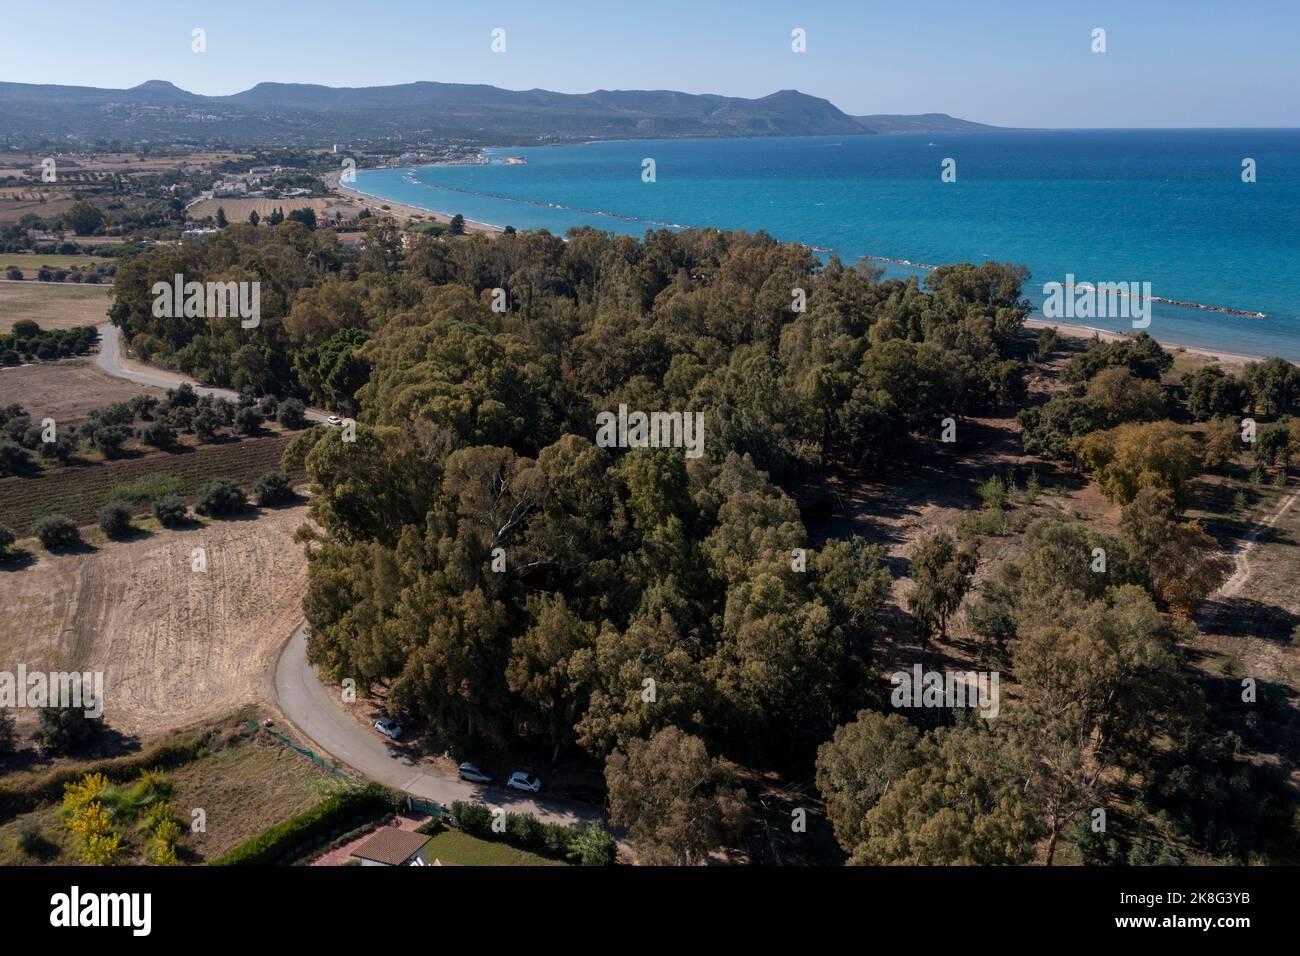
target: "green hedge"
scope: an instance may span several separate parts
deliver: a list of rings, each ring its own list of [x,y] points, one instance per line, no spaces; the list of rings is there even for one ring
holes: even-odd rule
[[[308,810],[255,836],[212,861],[211,865],[225,866],[250,865],[274,865],[292,857],[318,838],[351,829],[364,820],[375,819],[399,809],[405,803],[402,796],[375,783],[364,787],[350,789],[326,798]]]
[[[584,826],[545,823],[530,814],[505,813],[505,833],[499,833],[492,830],[493,815],[491,809],[483,803],[455,801],[451,808],[456,825],[464,832],[483,839],[500,840],[517,848],[555,859],[576,859],[585,865],[610,865],[616,856],[616,844],[599,825]],[[599,833],[591,832],[591,826],[595,827]]]

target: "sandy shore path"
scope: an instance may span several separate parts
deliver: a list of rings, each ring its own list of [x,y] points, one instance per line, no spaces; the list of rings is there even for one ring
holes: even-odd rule
[[[353,202],[370,208],[375,211],[391,215],[400,220],[427,219],[446,224],[450,222],[455,213],[448,213],[399,203],[363,192],[340,182],[338,173],[325,178],[326,184]],[[466,232],[491,235],[503,233],[503,229],[494,225],[465,219]]]
[[[1025,319],[1024,326],[1029,329],[1038,329],[1054,327],[1060,335],[1072,338],[1082,338],[1089,339],[1096,335],[1104,342],[1118,341],[1127,337],[1124,333],[1071,325],[1040,319]],[[1174,352],[1181,352],[1211,358],[1226,366],[1242,366],[1254,361],[1258,361],[1264,357],[1240,354],[1182,345],[1175,343],[1162,341],[1156,338],[1165,349]]]

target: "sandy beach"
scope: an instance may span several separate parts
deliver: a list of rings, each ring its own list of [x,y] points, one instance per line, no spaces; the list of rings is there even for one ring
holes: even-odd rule
[[[1266,357],[1233,353],[1175,344],[1157,339],[1164,348],[1176,355],[1181,354],[1197,355],[1211,359],[1225,366],[1239,367]],[[1124,333],[1065,324],[1039,319],[1025,319],[1024,326],[1030,329],[1053,327],[1063,336],[1089,339],[1096,335],[1103,341],[1109,342],[1122,340],[1127,337]]]
[[[337,174],[326,178],[326,184],[354,202],[371,208],[373,212],[391,215],[402,221],[417,219],[431,220],[444,224],[449,223],[455,213],[450,214],[399,203],[363,192],[340,182]],[[471,233],[496,234],[503,232],[501,228],[494,225],[479,222],[466,218],[465,223],[466,231]]]

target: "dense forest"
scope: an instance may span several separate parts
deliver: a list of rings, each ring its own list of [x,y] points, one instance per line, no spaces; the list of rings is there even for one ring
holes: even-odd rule
[[[847,265],[761,234],[651,231],[641,240],[588,230],[454,237],[411,236],[380,220],[355,251],[300,223],[229,227],[207,242],[155,248],[118,266],[112,317],[140,356],[251,394],[299,399],[356,418],[355,442],[336,429],[308,429],[293,440],[286,458],[312,478],[311,525],[299,533],[310,553],[309,656],[327,677],[385,692],[389,711],[457,749],[484,744],[583,755],[605,767],[612,811],[648,862],[690,861],[736,838],[744,824],[747,770],[814,776],[839,845],[853,863],[1019,863],[1052,860],[1063,840],[1086,862],[1295,859],[1295,817],[1278,771],[1243,758],[1251,742],[1223,688],[1207,688],[1187,662],[1195,609],[1228,575],[1229,563],[1186,511],[1188,482],[1243,455],[1237,415],[1258,415],[1264,443],[1250,453],[1283,470],[1300,456],[1300,371],[1279,359],[1250,366],[1241,378],[1205,369],[1174,390],[1159,382],[1173,358],[1145,335],[1078,354],[1048,401],[1029,398],[1036,344],[1025,332],[1024,268],[992,263],[939,267],[922,282],[887,280],[870,264]],[[879,653],[893,574],[878,543],[850,534],[811,535],[809,515],[824,477],[872,475],[899,483],[970,415],[1020,410],[1025,452],[1088,475],[1123,514],[1114,533],[1064,514],[1034,521],[1018,550],[971,586],[981,558],[973,544],[940,531],[919,544],[908,573],[910,625],[926,647],[962,602],[1008,697],[992,721],[955,709],[911,711],[891,707],[887,674],[903,664]],[[197,281],[261,281],[262,322],[153,316],[151,287],[178,274]],[[679,448],[608,448],[595,442],[598,414],[620,408],[704,414],[703,456],[689,459]],[[1099,806],[1128,822],[1101,833],[1088,825]],[[1157,815],[1180,843],[1146,839]]]

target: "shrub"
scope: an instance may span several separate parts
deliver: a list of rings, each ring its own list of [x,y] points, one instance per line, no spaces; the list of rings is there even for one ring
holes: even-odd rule
[[[283,471],[271,471],[259,478],[254,487],[254,492],[257,504],[264,507],[283,503],[294,499],[294,493],[288,476]]]
[[[1169,491],[1179,505],[1183,505],[1188,480],[1194,475],[1199,464],[1197,444],[1173,422],[1163,421],[1144,424],[1125,424],[1112,429],[1092,432],[1072,444],[1082,464],[1091,471],[1103,495],[1113,502],[1123,505],[1133,500],[1142,488],[1151,487]]]
[[[154,501],[152,508],[153,516],[165,527],[172,528],[182,525],[188,518],[188,507],[184,498],[174,494],[168,494]]]
[[[215,437],[217,429],[222,425],[220,418],[209,409],[201,409],[193,416],[192,423],[194,433],[200,442],[210,442]]]
[[[140,440],[147,444],[160,449],[172,447],[176,441],[176,433],[173,427],[162,421],[152,421],[140,428],[137,433]]]
[[[492,813],[485,804],[465,801],[454,801],[451,810],[457,826],[464,832],[477,836],[488,836],[491,832]]]
[[[178,431],[192,432],[193,428],[194,416],[194,409],[186,407],[175,407],[166,410],[159,419]]]
[[[1025,486],[1023,498],[1023,503],[1027,506],[1032,506],[1037,500],[1041,492],[1041,486],[1037,471],[1034,468],[1030,473]]]
[[[963,512],[958,518],[954,527],[961,540],[970,540],[977,536],[1001,537],[1006,535],[1010,528],[1006,513],[998,506],[991,510]]]
[[[446,817],[435,815],[417,827],[415,832],[425,835],[433,836],[442,832],[447,828]]]
[[[1265,426],[1258,431],[1254,449],[1256,460],[1269,465],[1281,465],[1284,470],[1290,466],[1292,451],[1289,432],[1289,421],[1283,420]]]
[[[244,492],[232,480],[221,478],[211,480],[201,487],[197,495],[195,509],[200,514],[214,517],[234,515],[242,512],[246,506],[247,502]]]
[[[304,403],[297,399],[290,398],[280,403],[277,417],[280,424],[289,429],[300,429],[305,425],[306,420]]]
[[[546,834],[544,825],[536,818],[529,814],[513,814],[507,814],[506,821],[506,837],[509,842],[523,849],[536,850],[543,847]]]
[[[17,540],[15,531],[5,526],[0,525],[0,557],[5,556],[13,546]]]
[[[55,514],[39,518],[33,527],[33,532],[47,550],[66,549],[75,547],[81,543],[80,533],[75,523],[65,515]]]
[[[999,511],[1005,506],[1008,490],[1006,481],[999,474],[992,474],[976,488],[985,509]]]
[[[18,474],[28,470],[32,467],[32,460],[27,450],[12,440],[2,440],[0,444],[0,475],[7,475]]]
[[[16,841],[19,848],[24,854],[30,857],[38,855],[47,844],[38,821],[33,819],[25,819],[17,827]]]
[[[118,425],[103,425],[95,429],[93,433],[92,442],[106,457],[112,458],[119,454],[123,446],[130,437],[130,432],[126,427]]]
[[[617,844],[609,833],[597,822],[581,828],[566,828],[573,834],[567,856],[584,866],[609,866],[615,862],[617,855]]]
[[[127,403],[134,417],[148,420],[159,404],[158,400],[153,396],[145,394],[141,394],[133,397]]]
[[[1046,358],[1060,347],[1060,336],[1058,330],[1054,327],[1045,327],[1038,333],[1036,344],[1036,354],[1040,360]]]
[[[542,838],[542,848],[550,855],[560,857],[567,856],[577,835],[575,829],[569,826],[551,823],[542,824],[543,829]]]
[[[53,441],[41,441],[37,444],[36,452],[43,459],[65,462],[71,458],[77,446],[77,441],[75,435],[75,426],[56,431]]]
[[[113,484],[108,494],[111,499],[136,504],[148,504],[166,495],[179,493],[185,484],[183,478],[178,475],[152,474]]]
[[[258,409],[250,406],[238,410],[235,415],[234,421],[236,429],[242,434],[248,436],[255,435],[259,432],[264,421],[264,417]]]
[[[87,716],[84,707],[71,706],[67,707],[45,707],[40,710],[40,723],[34,738],[47,754],[66,755],[82,750],[102,735],[105,726],[103,720]]]
[[[99,511],[98,520],[98,526],[103,533],[110,538],[120,538],[132,532],[131,513],[127,505],[119,501],[114,501],[107,504]]]
[[[174,406],[194,406],[198,401],[198,396],[193,387],[188,383],[182,383],[178,388],[167,391],[167,399],[170,404]]]
[[[237,406],[232,402],[228,400],[220,398],[213,398],[208,407],[217,417],[221,424],[229,426],[233,424]]]

